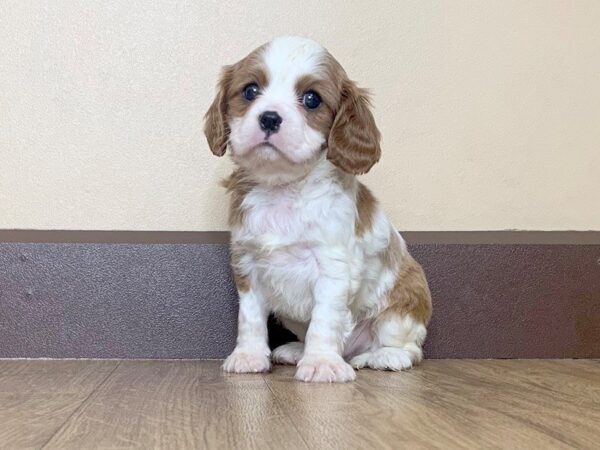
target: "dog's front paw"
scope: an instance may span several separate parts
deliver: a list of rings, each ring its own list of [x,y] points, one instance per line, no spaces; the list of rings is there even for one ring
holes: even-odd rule
[[[295,377],[298,380],[306,382],[346,382],[354,380],[356,376],[354,369],[339,355],[332,355],[330,356],[305,356],[299,361]]]
[[[235,350],[224,362],[222,367],[224,371],[235,373],[251,373],[268,372],[271,368],[271,362],[269,356],[259,352],[251,352],[239,350]]]

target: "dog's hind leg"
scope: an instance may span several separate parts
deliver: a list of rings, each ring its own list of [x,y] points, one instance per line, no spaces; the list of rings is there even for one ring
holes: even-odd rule
[[[357,369],[367,367],[382,370],[407,370],[422,360],[423,355],[421,347],[426,335],[426,329],[424,324],[417,322],[410,315],[403,316],[391,316],[383,317],[374,323],[372,331],[374,339],[371,349],[352,358],[350,364]]]
[[[352,366],[356,368],[367,367],[386,370],[404,370],[421,361],[423,357],[422,346],[426,336],[426,326],[431,315],[432,304],[430,292],[422,268],[409,254],[401,263],[400,269],[395,284],[388,294],[388,306],[374,319],[371,331],[373,338],[373,342],[369,350],[352,358],[350,362]]]

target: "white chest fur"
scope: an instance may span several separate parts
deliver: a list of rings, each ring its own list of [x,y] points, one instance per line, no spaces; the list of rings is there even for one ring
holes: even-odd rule
[[[326,268],[327,261],[334,259],[347,265],[352,261],[359,261],[351,255],[356,251],[355,224],[356,210],[353,192],[344,187],[338,178],[332,175],[333,168],[327,163],[313,171],[303,182],[286,186],[256,186],[243,199],[244,219],[242,226],[234,228],[232,238],[236,246],[244,251],[244,271],[250,274],[256,288],[262,290],[269,303],[271,310],[285,317],[300,321],[309,320],[313,299],[312,290]],[[357,271],[347,267],[345,277]]]

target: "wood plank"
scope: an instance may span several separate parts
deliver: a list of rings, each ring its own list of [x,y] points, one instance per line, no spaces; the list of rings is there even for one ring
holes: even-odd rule
[[[395,449],[401,444],[398,439],[402,434],[402,426],[396,426],[400,417],[385,408],[379,408],[381,400],[373,401],[379,394],[364,391],[357,382],[342,384],[313,384],[297,382],[293,378],[295,368],[276,366],[272,374],[265,375],[265,379],[280,403],[288,413],[306,442],[310,448],[342,448],[347,449],[390,448],[390,442],[396,442]],[[414,441],[404,440],[408,448],[413,448]],[[359,373],[359,379],[364,377],[364,371]]]
[[[294,368],[277,366],[271,375],[224,375],[220,369],[220,361],[122,361],[117,369],[114,361],[0,361],[0,448],[55,448],[285,448],[529,448],[597,448],[600,437],[600,366],[596,360],[429,360],[409,372],[397,373],[363,370],[359,372],[357,382],[341,385],[319,385],[299,383],[293,380]]]
[[[46,446],[51,449],[78,449],[94,447],[145,448],[254,448],[258,449],[271,448],[284,449],[306,448],[300,436],[260,375],[224,375],[220,368],[221,361],[125,361]]]
[[[102,382],[118,364],[116,361],[58,361],[54,360],[40,361],[14,360],[0,360],[0,448],[12,449],[19,448],[39,448],[52,437],[68,418]]]
[[[549,361],[545,360],[483,361],[464,360],[460,361],[446,362],[432,366],[428,372],[430,376],[442,376],[451,382],[463,383],[470,387],[460,394],[463,402],[480,402],[483,397],[486,410],[500,413],[568,445],[573,448],[598,448],[600,437],[600,368],[590,371],[594,367],[584,361]]]
[[[492,361],[427,361],[422,365],[402,374],[364,370],[359,372],[357,383],[340,386],[318,386],[295,383],[291,380],[293,368],[278,369],[266,379],[310,447],[329,448],[397,448],[402,445],[411,448],[593,448],[595,443],[600,442],[598,410],[592,399],[586,399],[590,403],[580,406],[585,394],[577,380],[560,391],[560,383],[566,378],[557,371],[536,362]],[[575,374],[581,366],[587,370],[593,365],[571,361],[567,365]],[[594,371],[600,381],[600,367]],[[524,371],[520,381],[517,374]],[[590,382],[583,377],[581,383]]]

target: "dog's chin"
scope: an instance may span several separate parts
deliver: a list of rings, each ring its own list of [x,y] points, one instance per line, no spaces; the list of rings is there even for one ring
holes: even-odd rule
[[[269,167],[273,166],[277,167],[283,165],[292,163],[274,144],[267,142],[260,142],[262,143],[241,147],[237,147],[231,144],[232,157],[234,161],[241,166],[248,168],[257,167]]]
[[[248,153],[249,156],[261,161],[278,161],[282,159],[287,160],[286,156],[277,146],[270,142],[265,141],[256,145],[252,147]]]
[[[246,170],[259,181],[263,181],[270,184],[287,183],[296,179],[304,177],[307,174],[318,159],[318,151],[308,159],[297,160],[288,155],[274,144],[270,142],[263,142],[249,147],[240,152],[236,152],[236,148],[232,148],[232,158],[235,163]]]

